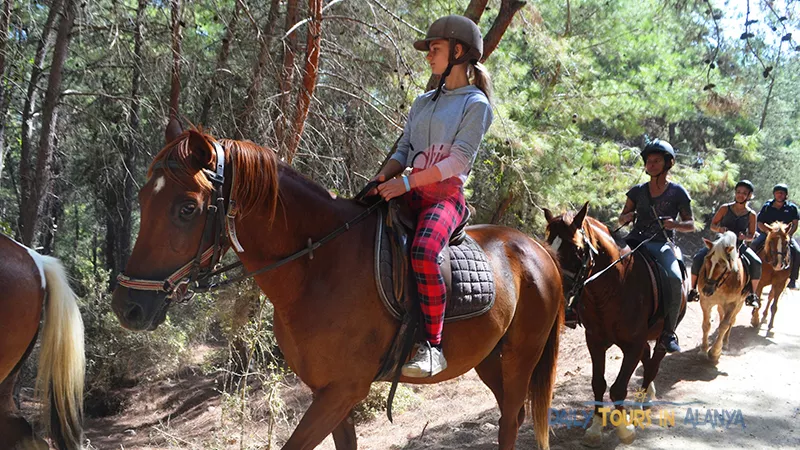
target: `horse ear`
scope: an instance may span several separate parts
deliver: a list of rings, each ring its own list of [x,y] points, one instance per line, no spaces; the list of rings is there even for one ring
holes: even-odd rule
[[[583,223],[586,217],[588,210],[588,200],[582,207],[576,215],[571,225],[576,229],[582,228]]]
[[[193,130],[189,132],[189,147],[193,157],[201,167],[209,168],[213,168],[214,164],[214,153],[211,145],[203,134]]]
[[[713,242],[705,238],[703,238],[704,243],[708,249],[711,249],[713,246]]]
[[[176,139],[183,133],[183,129],[179,121],[175,118],[171,118],[168,123],[165,132],[165,144],[168,144]]]
[[[554,218],[554,217],[549,209],[545,208],[543,208],[544,215],[548,224],[553,222]]]

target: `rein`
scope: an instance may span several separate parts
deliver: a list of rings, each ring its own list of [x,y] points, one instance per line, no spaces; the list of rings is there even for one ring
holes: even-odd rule
[[[207,217],[197,255],[194,259],[177,270],[165,280],[151,280],[134,278],[120,273],[117,278],[119,285],[133,290],[162,292],[166,293],[166,302],[176,301],[182,303],[189,301],[196,292],[210,292],[275,269],[306,255],[313,260],[313,251],[347,231],[367,217],[384,203],[383,199],[375,203],[355,217],[316,242],[309,238],[306,248],[256,270],[228,279],[214,283],[208,282],[213,278],[242,266],[240,261],[215,269],[226,251],[233,245],[237,251],[242,251],[233,224],[235,204],[234,199],[230,199],[227,214],[224,207],[224,181],[225,157],[223,148],[218,142],[212,141],[216,157],[216,170],[201,169],[213,186],[213,191],[209,199]],[[179,162],[174,161],[156,163],[153,168],[180,168]],[[362,198],[376,183],[369,183],[356,198]],[[213,235],[213,242],[203,251],[209,229]],[[207,269],[201,267],[209,262]]]

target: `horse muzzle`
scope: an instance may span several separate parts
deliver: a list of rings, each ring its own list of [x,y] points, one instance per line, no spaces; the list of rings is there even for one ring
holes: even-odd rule
[[[124,328],[135,331],[154,331],[166,318],[166,313],[170,302],[165,292],[143,291],[134,290],[119,285],[114,291],[112,298],[112,310]]]

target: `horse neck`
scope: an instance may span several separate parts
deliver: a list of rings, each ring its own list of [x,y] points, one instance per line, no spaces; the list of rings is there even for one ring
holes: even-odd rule
[[[282,165],[279,169],[279,198],[274,219],[270,228],[267,208],[262,208],[237,221],[237,234],[245,252],[238,254],[247,269],[252,271],[282,259],[308,247],[309,238],[315,243],[356,216],[365,209],[353,201],[333,198],[329,192],[307,180],[287,166]],[[313,260],[307,255],[257,277],[257,281],[277,309],[282,302],[292,302],[300,296],[303,287],[313,280],[309,278],[311,273],[318,275],[330,268],[333,263],[315,254]],[[314,251],[334,255],[338,261],[348,261],[346,252],[354,246],[342,245],[343,239],[339,238]]]

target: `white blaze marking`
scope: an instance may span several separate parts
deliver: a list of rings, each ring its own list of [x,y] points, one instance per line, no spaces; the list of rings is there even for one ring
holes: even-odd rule
[[[560,237],[556,237],[551,245],[554,251],[558,251],[563,241],[562,240]]]
[[[157,193],[163,188],[165,184],[165,180],[164,176],[160,176],[156,179],[153,193]]]

